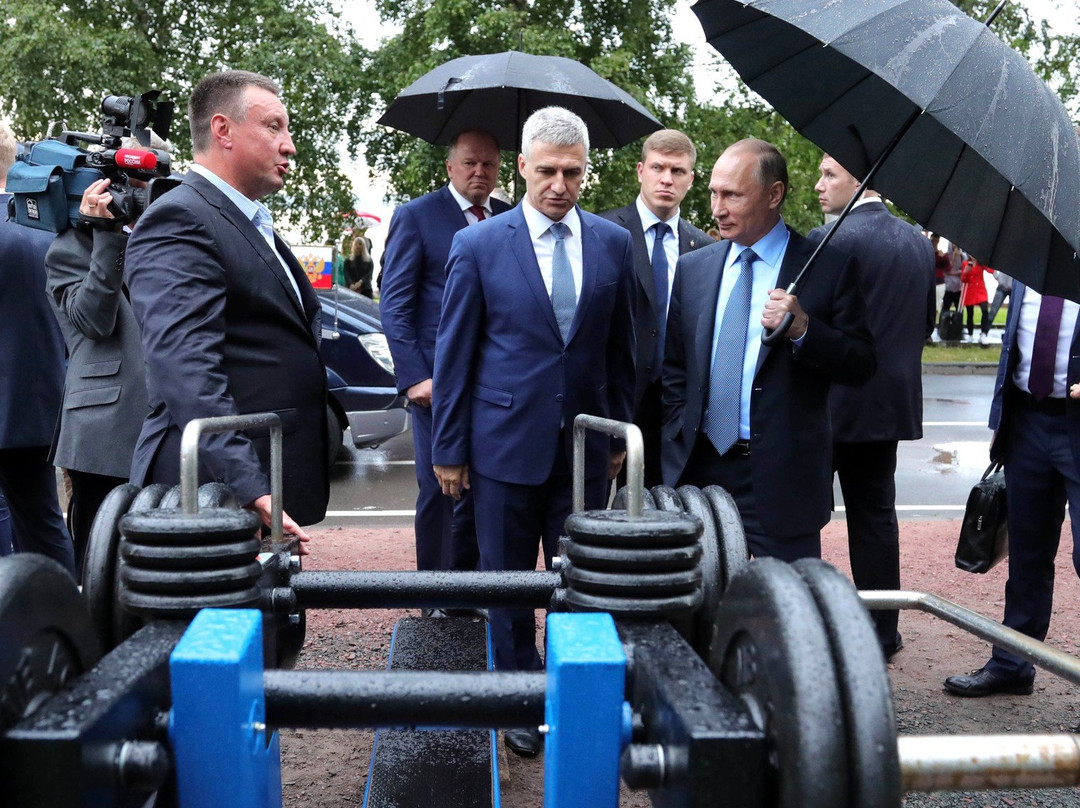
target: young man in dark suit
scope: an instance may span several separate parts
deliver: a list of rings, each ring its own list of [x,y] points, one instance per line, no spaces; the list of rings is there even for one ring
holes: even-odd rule
[[[786,227],[779,212],[788,188],[786,160],[774,146],[761,140],[742,140],[729,147],[717,161],[710,179],[711,204],[723,240],[681,258],[672,291],[663,377],[663,470],[665,484],[722,485],[736,499],[753,556],[775,556],[787,560],[820,555],[820,529],[829,519],[832,502],[831,436],[826,398],[832,383],[862,384],[873,374],[876,362],[854,259],[828,249],[821,254],[797,297],[785,291],[812,251],[812,244]],[[783,340],[771,347],[761,344],[762,329],[776,329],[789,311],[795,320]]]
[[[694,145],[686,135],[674,129],[664,129],[650,135],[643,144],[641,161],[637,165],[637,176],[642,190],[634,203],[600,215],[626,228],[631,234],[634,254],[636,303],[635,330],[637,344],[634,422],[642,430],[645,452],[644,485],[650,488],[662,482],[660,457],[661,375],[668,302],[679,256],[713,243],[713,239],[680,216],[680,206],[693,182],[697,154]]]
[[[899,530],[895,507],[895,475],[898,441],[922,438],[922,348],[935,327],[934,247],[921,230],[890,214],[877,192],[867,189],[831,238],[830,245],[855,257],[860,266],[860,285],[867,307],[867,317],[877,352],[877,373],[862,387],[833,386],[829,398],[833,435],[833,463],[843,492],[853,581],[859,589],[900,590]],[[815,186],[822,209],[826,214],[839,214],[857,191],[860,182],[827,154],[820,163],[820,178]],[[890,659],[902,645],[896,610],[876,610],[871,613],[885,657]],[[808,241],[819,242],[832,225],[827,224],[808,233]]]
[[[518,167],[526,183],[526,196],[515,210],[457,233],[452,244],[435,356],[433,464],[444,493],[457,498],[466,487],[472,489],[482,570],[532,570],[540,547],[549,569],[572,502],[572,448],[574,419],[580,412],[625,421],[630,420],[634,379],[632,304],[633,265],[630,234],[612,223],[580,210],[576,204],[587,166],[588,132],[582,119],[565,109],[550,106],[535,113],[524,124]],[[497,670],[528,670],[542,667],[535,645],[534,611],[495,609],[489,615]],[[586,444],[586,508],[603,508],[608,482],[620,469],[625,452],[613,449],[607,437],[590,432]],[[539,732],[534,728],[507,731],[506,743],[519,754],[536,755],[540,746]]]
[[[161,198],[143,214],[129,239],[124,270],[132,307],[141,330],[150,407],[132,460],[132,481],[138,484],[178,481],[180,434],[191,419],[269,411],[278,412],[283,427],[285,531],[306,542],[309,536],[299,527],[323,519],[329,494],[326,428],[326,376],[319,354],[320,303],[295,257],[274,231],[270,212],[257,200],[282,189],[294,148],[278,86],[266,77],[240,70],[207,75],[196,87],[189,102],[194,164],[184,183]],[[240,432],[208,435],[200,445],[200,478],[222,480],[269,525],[270,518],[269,437]]]
[[[433,472],[431,458],[432,384],[436,334],[439,324],[446,277],[446,265],[453,237],[457,231],[510,209],[509,205],[491,196],[498,179],[500,156],[497,142],[487,132],[469,131],[459,133],[450,144],[446,161],[449,183],[398,208],[391,219],[384,257],[380,305],[382,324],[394,362],[398,388],[410,401],[418,494],[414,521],[417,570],[475,570],[479,559],[471,499],[468,494],[456,503],[444,495]]]

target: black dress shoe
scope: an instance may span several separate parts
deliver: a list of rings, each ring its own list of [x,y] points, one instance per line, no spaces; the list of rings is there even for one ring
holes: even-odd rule
[[[988,670],[984,667],[969,674],[950,676],[945,679],[944,686],[947,691],[956,695],[967,697],[979,697],[996,694],[1029,695],[1033,693],[1033,680],[1024,680],[1002,677]]]
[[[893,658],[904,646],[902,639],[898,633],[895,642],[895,643],[890,646],[883,646],[883,652],[886,662],[890,662]]]
[[[446,616],[453,617],[462,617],[487,619],[487,612],[483,609],[472,607],[459,607],[455,608],[446,608],[442,610]]]
[[[541,748],[541,740],[539,728],[516,728],[504,730],[504,744],[517,755],[530,758],[537,756]]]
[[[426,608],[421,610],[421,617],[426,618],[445,618],[449,616],[446,610],[439,608]]]

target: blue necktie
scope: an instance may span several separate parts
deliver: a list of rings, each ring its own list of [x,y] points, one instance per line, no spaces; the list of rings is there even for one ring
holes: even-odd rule
[[[659,222],[652,226],[654,237],[651,262],[656,300],[656,308],[658,323],[658,337],[654,359],[652,380],[660,379],[662,367],[666,334],[666,316],[668,300],[668,263],[664,240],[670,229],[666,223]]]
[[[551,302],[563,341],[567,342],[576,309],[576,294],[573,274],[568,257],[565,239],[570,232],[568,226],[561,222],[555,222],[549,229],[555,238],[555,242],[552,259],[552,285]]]
[[[725,454],[739,438],[743,370],[750,309],[752,285],[752,263],[758,256],[748,247],[739,255],[740,273],[733,287],[725,309],[718,335],[716,348],[710,372],[708,404],[704,421],[705,432],[720,455]]]

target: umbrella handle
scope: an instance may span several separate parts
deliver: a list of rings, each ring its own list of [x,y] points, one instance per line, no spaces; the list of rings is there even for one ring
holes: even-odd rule
[[[770,347],[781,341],[786,335],[794,320],[794,316],[791,312],[787,312],[782,319],[781,323],[777,328],[772,330],[765,328],[762,333],[761,338],[762,344]],[[793,283],[787,288],[786,293],[794,295],[797,291],[797,284]]]

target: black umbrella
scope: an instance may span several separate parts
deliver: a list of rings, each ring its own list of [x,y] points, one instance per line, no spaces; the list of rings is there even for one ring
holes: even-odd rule
[[[802,0],[702,0],[693,7],[708,40],[752,87],[795,127],[858,178],[877,168],[872,184],[926,228],[946,236],[988,264],[1045,293],[1080,300],[1080,158],[1074,127],[1060,100],[1018,55],[981,23],[971,19],[946,0],[835,0],[823,4]]]
[[[620,147],[661,128],[661,123],[627,93],[578,62],[564,57],[532,55],[510,50],[504,53],[460,57],[431,70],[400,93],[377,122],[412,134],[434,144],[448,144],[461,130],[480,129],[492,132],[502,150],[519,150],[522,124],[532,112],[552,104],[570,109],[586,122],[592,147],[607,148]]]

